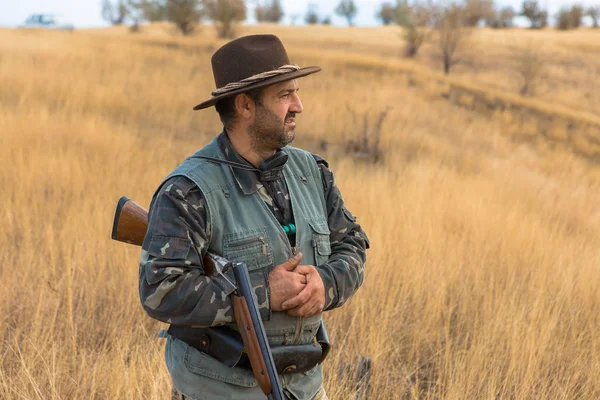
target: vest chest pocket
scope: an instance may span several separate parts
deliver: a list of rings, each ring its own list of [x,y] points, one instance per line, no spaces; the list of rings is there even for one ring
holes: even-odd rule
[[[311,247],[313,247],[315,260],[316,265],[322,265],[327,262],[332,252],[330,242],[330,231],[327,222],[323,219],[312,219],[307,221],[312,229]]]
[[[271,267],[273,264],[273,252],[271,244],[266,233],[266,228],[251,230],[225,234],[223,241],[223,256],[233,262],[245,262],[249,272],[250,271]]]

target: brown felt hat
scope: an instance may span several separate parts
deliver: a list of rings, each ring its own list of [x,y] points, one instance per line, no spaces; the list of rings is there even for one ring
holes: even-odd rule
[[[288,55],[280,39],[273,35],[268,34],[264,35],[252,35],[239,38],[227,43],[215,52],[211,60],[216,89],[212,94],[211,98],[195,106],[193,110],[199,110],[212,106],[219,100],[255,89],[308,75],[320,71],[321,67],[313,66],[302,68],[291,65]]]

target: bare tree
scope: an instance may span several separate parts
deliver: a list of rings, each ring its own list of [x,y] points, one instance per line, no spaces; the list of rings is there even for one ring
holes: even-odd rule
[[[122,25],[127,17],[129,13],[129,8],[126,0],[119,0],[114,4],[109,0],[103,0],[102,5],[102,18],[113,25]]]
[[[246,8],[244,0],[203,0],[203,4],[205,8],[206,13],[211,20],[213,20],[217,28],[218,36],[222,38],[229,37],[233,37],[234,33],[234,23],[236,22],[243,21],[246,17]]]
[[[597,28],[599,27],[600,13],[600,6],[593,6],[589,7],[586,13],[586,15],[590,17],[592,20],[593,24],[593,28]]]
[[[540,8],[537,0],[525,0],[522,4],[522,10],[520,15],[524,16],[530,20],[531,25],[531,29],[541,29],[547,27],[548,12]]]
[[[347,20],[349,26],[353,26],[354,22],[353,21],[358,11],[358,10],[353,0],[341,0],[335,10],[336,14],[337,14],[343,17]]]
[[[404,28],[404,38],[406,41],[405,55],[408,57],[414,57],[425,40],[428,34],[429,26],[431,24],[432,16],[430,7],[417,2],[409,4],[407,0],[398,0],[394,10],[396,14],[394,18],[396,23]]]
[[[468,28],[464,26],[465,14],[465,10],[461,7],[453,4],[438,12],[436,16],[436,25],[439,31],[439,44],[442,55],[444,71],[445,74],[449,74],[451,67],[455,65],[460,61],[457,56],[457,52],[464,43],[470,32]]]
[[[545,60],[539,48],[530,43],[529,45],[519,52],[517,63],[517,79],[519,86],[519,93],[524,96],[534,96],[543,74],[545,67]]]
[[[357,137],[346,142],[346,151],[356,157],[368,159],[375,163],[382,161],[383,152],[380,145],[381,136],[383,123],[392,107],[388,106],[377,115],[374,125],[372,119],[368,112],[364,112],[362,115],[358,113],[347,104],[346,105],[348,112],[352,117],[352,126],[357,127]],[[360,127],[361,117],[363,121],[362,130]]]

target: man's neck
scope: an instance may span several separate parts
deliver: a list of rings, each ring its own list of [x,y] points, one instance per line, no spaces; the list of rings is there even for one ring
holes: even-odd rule
[[[241,156],[249,162],[255,167],[258,168],[261,162],[275,153],[274,151],[267,154],[268,153],[261,154],[257,152],[252,148],[249,135],[245,132],[237,131],[225,131],[230,142],[235,151]]]

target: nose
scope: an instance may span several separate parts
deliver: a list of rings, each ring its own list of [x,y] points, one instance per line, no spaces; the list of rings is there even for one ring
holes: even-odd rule
[[[289,110],[291,112],[297,113],[301,113],[303,110],[302,102],[301,102],[300,98],[297,93],[293,93],[293,97]]]

